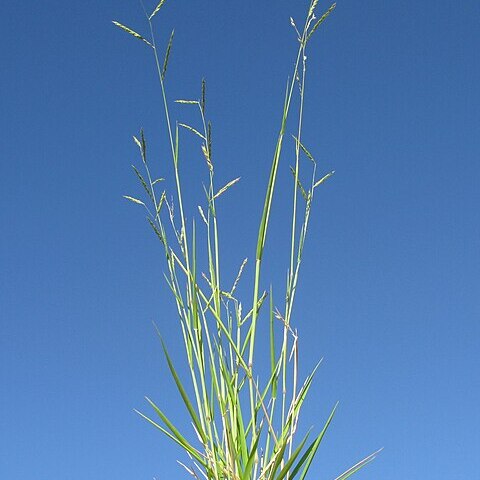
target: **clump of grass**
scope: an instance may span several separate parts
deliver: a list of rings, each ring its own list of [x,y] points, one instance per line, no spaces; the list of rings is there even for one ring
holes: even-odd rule
[[[303,25],[299,28],[292,18],[291,23],[297,34],[298,47],[291,76],[287,83],[280,125],[269,176],[257,240],[251,300],[243,301],[237,297],[237,287],[243,276],[246,259],[241,265],[233,285],[227,287],[222,280],[221,258],[216,205],[222,196],[240,180],[235,178],[220,188],[215,185],[215,164],[212,152],[212,127],[206,116],[206,86],[203,80],[199,98],[175,101],[197,109],[199,127],[172,121],[165,86],[165,82],[174,36],[173,31],[164,54],[160,55],[155,39],[152,21],[164,6],[165,0],[161,0],[150,15],[145,11],[149,32],[148,38],[115,20],[115,25],[145,44],[152,50],[163,100],[166,128],[173,166],[175,190],[172,200],[162,188],[162,178],[154,179],[149,162],[144,131],[133,138],[140,151],[142,170],[132,167],[145,193],[144,200],[126,195],[126,199],[146,209],[148,222],[162,245],[167,269],[166,282],[174,298],[185,347],[185,357],[190,373],[191,389],[181,379],[162,339],[162,345],[168,367],[192,425],[192,432],[180,431],[166,413],[151,399],[147,398],[153,415],[139,414],[185,451],[188,459],[180,462],[189,474],[198,479],[203,476],[209,480],[263,480],[304,479],[335,414],[337,405],[333,407],[319,433],[311,438],[309,432],[299,440],[296,436],[300,413],[318,367],[301,383],[299,377],[298,336],[292,323],[293,309],[305,241],[316,189],[335,172],[317,177],[317,162],[302,141],[307,59],[306,52],[314,33],[335,8],[335,3],[320,17],[315,16],[318,0],[311,0]],[[262,289],[262,266],[273,199],[288,121],[292,114],[294,95],[298,95],[295,132],[292,136],[295,147],[294,165],[290,167],[293,176],[290,251],[285,291],[274,297],[283,299],[281,305],[275,304],[272,288],[267,292]],[[180,128],[198,137],[208,176],[205,205],[198,208],[205,238],[205,252],[198,249],[196,224],[187,225],[179,162]],[[258,380],[255,359],[256,341],[261,315],[270,324],[270,362],[268,378]],[[336,480],[346,479],[376,457],[376,451],[339,476]],[[308,182],[301,180],[300,170],[307,166]],[[197,265],[203,261],[208,266],[206,272],[199,272]],[[280,343],[276,342],[276,324],[281,326]],[[174,201],[179,215],[172,214]]]

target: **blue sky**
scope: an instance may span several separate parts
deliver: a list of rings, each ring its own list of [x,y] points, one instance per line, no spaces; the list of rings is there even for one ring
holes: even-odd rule
[[[302,338],[303,372],[324,356],[303,422],[319,426],[336,399],[341,406],[315,465],[312,478],[332,479],[349,465],[382,445],[386,450],[356,479],[475,479],[480,468],[479,364],[480,304],[480,116],[479,3],[474,1],[398,2],[344,0],[314,38],[310,48],[304,140],[318,159],[321,171],[336,170],[336,175],[319,191],[307,243],[295,320]],[[111,25],[113,18],[146,32],[139,4],[133,1],[46,2],[11,2],[3,6],[1,95],[0,260],[0,478],[10,479],[160,479],[183,475],[174,461],[178,452],[133,413],[148,393],[177,416],[182,415],[150,322],[156,321],[179,359],[180,333],[162,277],[162,256],[140,210],[122,200],[122,195],[140,193],[129,166],[139,158],[130,137],[143,126],[162,175],[171,175],[158,87],[148,49]],[[287,78],[296,44],[288,17],[302,18],[306,2],[281,0],[235,2],[168,0],[157,19],[158,41],[166,42],[173,26],[177,31],[166,85],[171,99],[197,97],[202,76],[208,80],[208,111],[213,123],[219,185],[241,175],[242,181],[225,196],[220,211],[226,270],[232,273],[245,255],[253,259],[256,233]],[[282,161],[266,261],[268,274],[278,283],[284,279],[283,224],[291,183],[288,171],[290,144]],[[185,167],[187,197],[194,208],[200,194],[201,157],[192,153]],[[192,121],[190,113],[180,106],[172,112],[176,119]],[[194,145],[186,136],[186,151]]]

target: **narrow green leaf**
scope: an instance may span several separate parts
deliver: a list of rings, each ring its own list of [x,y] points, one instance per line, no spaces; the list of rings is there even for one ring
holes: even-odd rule
[[[276,366],[271,375],[265,387],[263,393],[259,397],[255,407],[256,414],[260,409],[266,397],[268,392],[272,386],[273,382],[277,382],[281,371],[282,358],[280,356],[277,362]],[[252,420],[250,420],[246,430],[247,436],[252,427]]]
[[[224,193],[232,186],[237,183],[240,179],[240,177],[238,177],[233,180],[229,182],[216,193],[212,198],[212,200],[213,200],[217,198]]]
[[[134,408],[135,413],[136,413],[155,427],[180,446],[185,449],[184,444],[174,435],[162,426],[150,418],[139,411],[135,409]]]
[[[157,414],[162,420],[177,440],[180,445],[188,452],[204,465],[205,465],[205,461],[199,453],[186,439],[168,418],[152,400],[146,397],[147,402],[149,403]],[[148,418],[144,416],[144,418]]]
[[[287,474],[298,456],[301,452],[309,436],[310,432],[306,432],[308,433],[306,434],[301,442],[292,454],[276,478],[276,480],[282,480]],[[290,475],[289,478],[291,478]]]
[[[369,463],[375,459],[382,449],[379,449],[362,460],[350,468],[345,472],[336,478],[335,480],[345,480],[351,476]]]
[[[316,365],[310,374],[305,381],[300,390],[295,402],[293,410],[296,414],[299,411],[306,397],[311,386],[316,373],[322,361],[321,359]]]
[[[222,377],[227,388],[229,403],[225,402],[222,408],[230,410],[236,418],[235,424],[240,429],[236,438],[238,443],[233,442],[232,429],[227,428],[226,432],[229,437],[229,441],[234,448],[234,451],[240,452],[236,456],[235,460],[240,471],[242,465],[241,461],[243,457],[244,462],[247,462],[248,454],[246,440],[246,436],[244,431],[243,420],[241,410],[240,402],[236,388],[234,379],[230,371],[222,354],[218,351],[218,356]],[[221,392],[217,392],[217,396],[221,394]]]
[[[258,235],[256,254],[257,266],[257,270],[259,269],[263,254],[270,215],[271,205],[276,182],[277,171],[282,149],[283,139],[289,108],[289,83],[288,81],[285,96],[284,105],[280,131],[279,131],[277,142],[271,166],[270,174],[267,188]],[[258,275],[256,272],[256,277],[260,276],[258,271]]]
[[[308,448],[292,472],[290,478],[294,478],[300,469],[305,462],[305,466],[300,477],[300,480],[304,480],[305,477],[309,469],[314,457],[333,418],[335,414],[338,404],[338,402],[332,410],[322,430],[312,443]]]
[[[197,430],[201,436],[203,441],[206,442],[206,437],[197,415],[191,402],[175,369],[172,361],[169,355],[165,344],[162,338],[160,337],[161,342],[162,346],[167,362],[169,368],[178,390],[187,409]]]
[[[276,369],[275,354],[275,342],[274,321],[275,317],[274,315],[274,311],[273,290],[271,285],[270,288],[270,323],[269,321],[270,327],[270,352],[271,374],[272,378]],[[273,378],[272,385],[272,398],[275,399],[277,395],[277,382],[276,378]]]
[[[130,28],[116,21],[112,21],[112,23],[126,32],[138,39],[141,40],[147,44],[151,47],[153,47],[153,45],[142,36]]]
[[[246,480],[250,479],[251,474],[255,459],[257,452],[257,448],[260,438],[260,432],[257,432],[256,438],[251,450],[244,470],[241,477],[241,480]]]
[[[149,17],[149,20],[151,20],[158,12],[161,8],[165,2],[167,0],[160,0],[160,1],[152,13]]]
[[[162,81],[164,80],[166,73],[172,45],[173,43],[174,34],[174,30],[173,29],[167,46],[167,47],[165,55],[164,60],[163,66],[161,74]]]
[[[280,448],[275,455],[275,461],[273,465],[272,466],[269,476],[270,479],[274,479],[275,477],[276,472],[278,469],[283,459],[284,454],[287,446],[287,441],[285,440]]]

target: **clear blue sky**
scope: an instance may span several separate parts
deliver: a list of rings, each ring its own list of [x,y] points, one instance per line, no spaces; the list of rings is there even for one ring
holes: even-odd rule
[[[322,170],[336,169],[336,176],[319,191],[306,249],[295,321],[303,338],[304,372],[320,357],[325,358],[305,414],[305,424],[321,424],[333,402],[340,400],[340,409],[315,465],[312,479],[331,479],[356,460],[378,448],[386,447],[380,458],[356,479],[425,480],[478,478],[480,467],[480,349],[480,59],[479,2],[344,0],[314,38],[309,55],[308,99],[304,141],[319,159]],[[169,176],[159,94],[148,49],[111,25],[113,18],[146,31],[138,2],[113,0],[73,2],[48,0],[41,2],[9,2],[2,6],[0,196],[0,478],[8,480],[181,478],[184,474],[175,463],[177,451],[132,412],[144,406],[145,393],[181,416],[150,321],[157,321],[174,351],[181,338],[162,277],[162,254],[140,211],[121,197],[140,192],[129,166],[138,159],[131,137],[142,125],[158,158],[159,170]],[[157,20],[158,40],[165,43],[173,26],[177,30],[167,83],[170,98],[196,97],[202,75],[208,79],[209,115],[213,119],[219,184],[241,175],[243,181],[226,195],[220,213],[227,270],[254,252],[255,236],[287,77],[295,44],[288,16],[302,17],[306,1],[269,0],[236,2],[168,0]],[[287,157],[283,159],[268,245],[274,250],[266,260],[272,275],[283,282],[282,225],[290,182]],[[185,169],[192,204],[196,203],[201,157],[193,155]],[[175,118],[191,120],[185,109],[176,108]]]

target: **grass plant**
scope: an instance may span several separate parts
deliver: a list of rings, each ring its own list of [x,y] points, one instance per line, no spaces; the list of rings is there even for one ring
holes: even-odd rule
[[[166,0],[161,0],[149,14],[144,8],[149,34],[145,36],[114,20],[115,25],[145,44],[153,54],[163,102],[166,130],[173,167],[175,190],[172,198],[163,188],[162,178],[153,177],[143,130],[133,139],[139,150],[142,168],[133,167],[144,193],[144,200],[130,195],[126,199],[145,208],[148,222],[163,247],[166,266],[165,279],[174,299],[184,343],[191,385],[179,375],[165,344],[160,337],[168,368],[180,395],[192,427],[191,431],[181,431],[170,417],[152,400],[147,398],[153,414],[137,413],[185,451],[186,459],[179,462],[196,480],[203,477],[209,480],[304,480],[338,406],[333,407],[319,433],[297,438],[299,417],[318,366],[301,382],[299,375],[298,337],[292,319],[301,263],[315,192],[334,172],[329,172],[317,178],[317,162],[302,141],[307,52],[313,35],[335,8],[335,3],[317,18],[318,0],[311,0],[302,26],[290,19],[299,43],[291,76],[287,82],[280,123],[259,226],[250,299],[242,300],[236,295],[239,282],[244,281],[245,259],[232,286],[223,282],[216,204],[224,194],[238,182],[238,177],[218,189],[215,182],[215,163],[212,153],[212,127],[206,116],[206,86],[203,80],[199,99],[180,99],[175,102],[197,110],[199,127],[172,121],[165,83],[174,37],[173,31],[163,55],[156,44],[153,25]],[[273,200],[284,142],[291,139],[287,134],[287,122],[293,116],[295,156],[291,170],[293,178],[289,260],[285,290],[281,293],[263,290],[262,267]],[[198,249],[196,222],[188,226],[179,165],[180,129],[198,137],[208,176],[205,205],[198,208],[205,248]],[[255,356],[260,321],[269,322],[269,372],[266,378],[259,379]],[[376,457],[376,452],[368,456],[335,479],[345,480]],[[308,173],[308,182],[302,181],[304,168]],[[205,272],[199,272],[199,265],[207,265]],[[282,300],[279,306],[274,301],[274,297]]]

